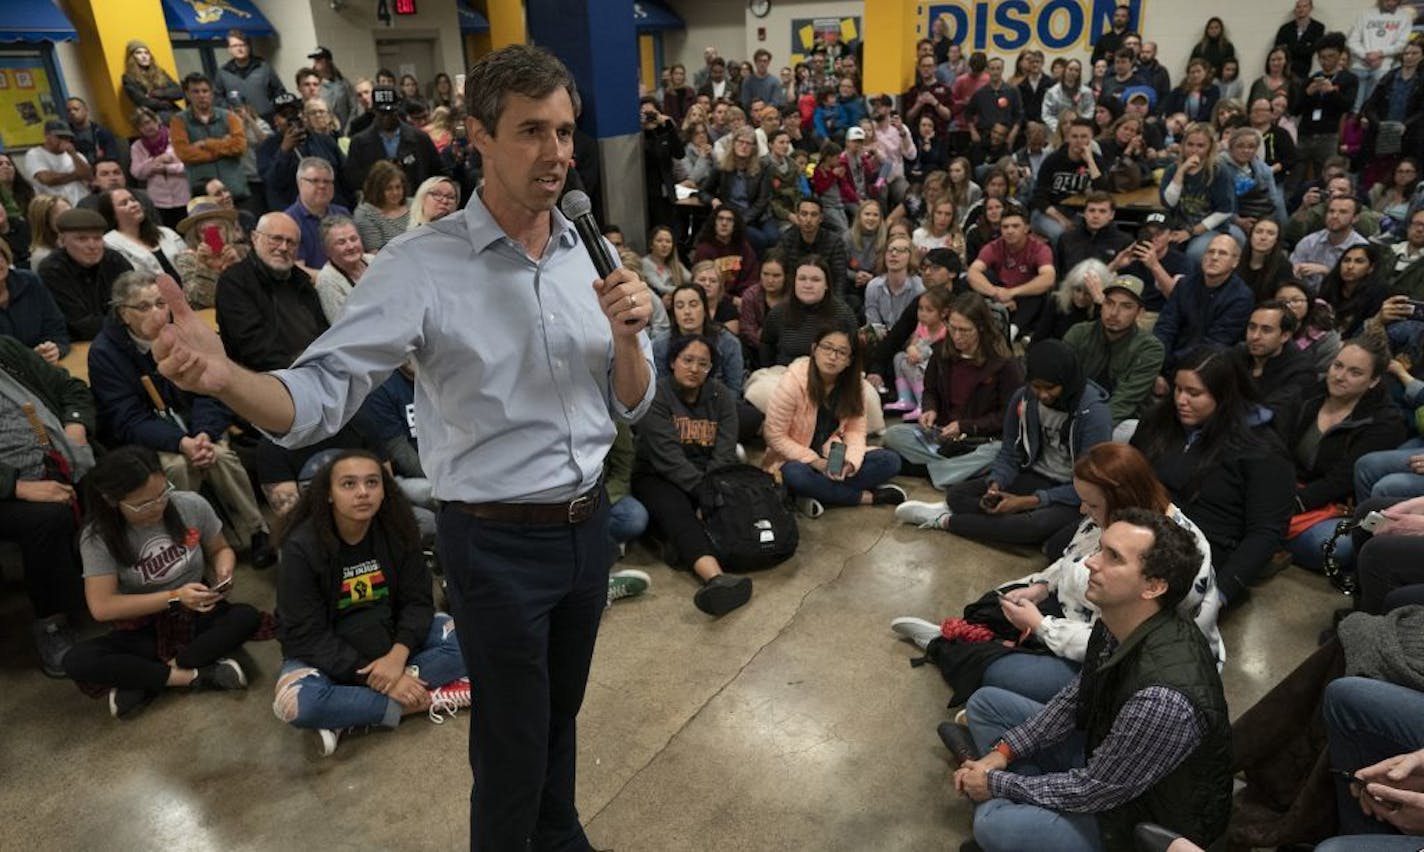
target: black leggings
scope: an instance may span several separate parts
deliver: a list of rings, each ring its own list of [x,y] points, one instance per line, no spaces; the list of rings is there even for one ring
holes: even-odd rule
[[[1051,504],[1020,513],[997,515],[987,514],[978,504],[988,489],[988,477],[980,477],[951,486],[947,491],[947,503],[952,512],[948,522],[948,531],[971,539],[1019,545],[1039,545],[1065,526],[1074,522],[1079,514],[1077,505]],[[1013,482],[1001,486],[1001,491],[1009,494],[1026,495],[1061,484],[1034,472],[1019,472]]]
[[[166,686],[171,668],[157,657],[155,627],[150,626],[135,630],[115,630],[106,635],[78,643],[69,651],[63,662],[67,675],[76,681],[126,689],[142,689],[152,692],[159,692]],[[230,604],[209,613],[196,615],[194,639],[174,659],[179,668],[192,669],[208,665],[238,649],[259,627],[261,619],[259,612],[248,604]]]
[[[37,617],[44,618],[82,608],[83,600],[80,564],[74,545],[77,531],[73,512],[69,504],[32,502],[20,500],[0,500],[0,540],[11,541],[20,547],[26,590]]]
[[[638,474],[632,479],[631,488],[634,495],[647,509],[651,519],[675,550],[678,564],[672,567],[690,568],[699,558],[715,554],[702,522],[697,516],[697,507],[689,494],[658,474]]]

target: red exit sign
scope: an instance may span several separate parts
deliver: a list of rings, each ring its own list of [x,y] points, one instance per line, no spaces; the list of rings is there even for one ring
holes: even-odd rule
[[[416,0],[395,0],[394,7],[395,14],[400,15],[417,15]]]

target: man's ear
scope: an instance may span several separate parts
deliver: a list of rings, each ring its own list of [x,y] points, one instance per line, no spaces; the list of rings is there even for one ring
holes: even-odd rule
[[[1151,578],[1146,580],[1146,586],[1143,591],[1143,599],[1154,599],[1166,594],[1169,587],[1167,581],[1162,578]]]
[[[493,138],[493,134],[487,130],[482,122],[473,116],[467,115],[465,119],[466,137],[483,155],[486,147]]]

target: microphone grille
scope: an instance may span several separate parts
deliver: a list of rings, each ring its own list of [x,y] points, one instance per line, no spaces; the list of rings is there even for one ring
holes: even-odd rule
[[[570,220],[576,219],[582,216],[591,214],[592,210],[591,199],[581,190],[571,190],[562,197],[559,205],[562,213]]]

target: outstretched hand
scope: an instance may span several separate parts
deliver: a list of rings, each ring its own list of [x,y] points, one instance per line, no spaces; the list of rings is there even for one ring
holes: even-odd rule
[[[144,333],[153,340],[153,354],[160,373],[184,390],[214,396],[226,389],[233,375],[233,367],[216,332],[190,308],[178,283],[170,275],[162,274],[156,277],[160,294],[169,306],[171,319],[165,319],[162,314],[152,314],[145,320]]]

